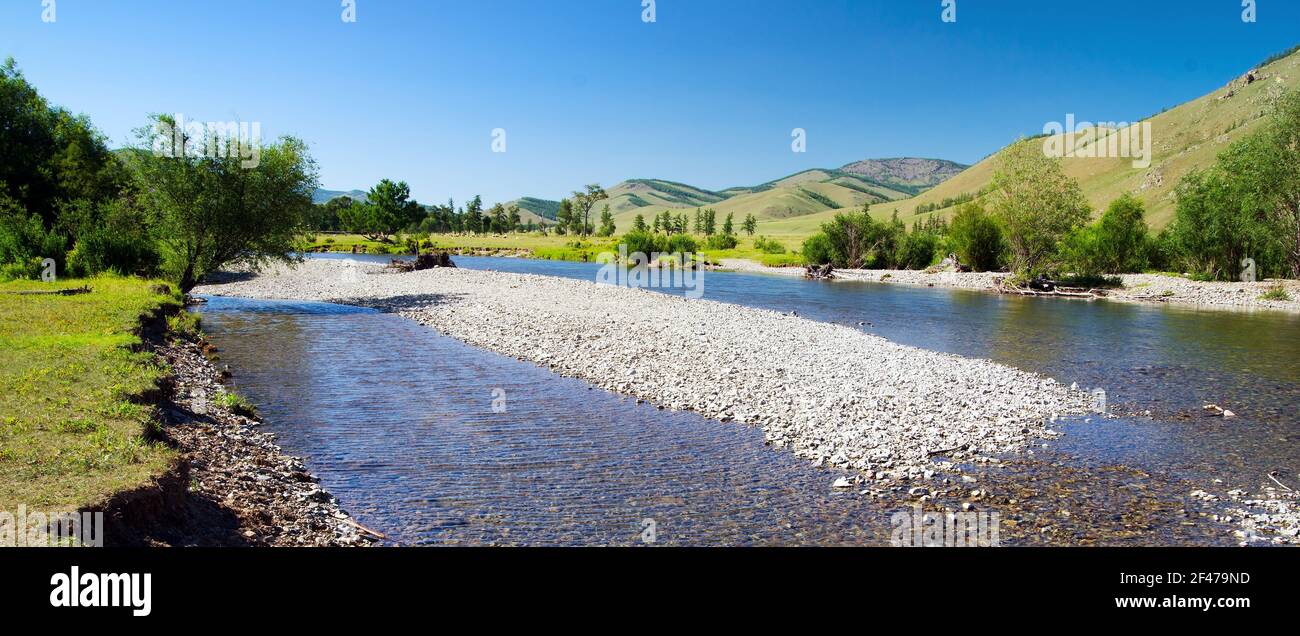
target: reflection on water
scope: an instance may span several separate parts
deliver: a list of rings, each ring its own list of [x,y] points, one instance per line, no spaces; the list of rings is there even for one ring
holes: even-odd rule
[[[310,467],[358,520],[405,544],[635,544],[641,541],[643,519],[654,519],[657,544],[880,544],[888,542],[888,515],[866,499],[832,491],[831,484],[840,475],[765,446],[759,429],[707,420],[693,414],[664,412],[554,375],[544,369],[472,348],[396,316],[327,304],[213,298],[203,309],[204,327],[236,369],[233,385],[256,403],[288,453],[308,457]],[[504,413],[493,412],[494,389],[504,389]]]
[[[360,520],[407,544],[630,544],[639,542],[642,519],[654,519],[661,544],[880,544],[889,541],[888,514],[910,504],[905,497],[885,503],[829,489],[837,474],[764,447],[760,430],[655,409],[453,341],[399,317],[335,305],[214,299],[204,310],[205,327],[237,371],[233,383],[257,403],[289,452],[307,457],[313,470]],[[1128,413],[1150,410],[1154,417],[1074,418],[1058,423],[1067,436],[993,478],[1016,505],[985,502],[1021,523],[1003,529],[1010,543],[1211,543],[1228,539],[1185,501],[1187,492],[1220,477],[1222,488],[1256,489],[1270,469],[1294,475],[1300,465],[1300,317],[1274,312],[1246,313],[999,296],[976,292],[846,282],[818,283],[777,276],[710,273],[705,298],[787,312],[855,327],[905,344],[998,361],[1090,388],[1105,388],[1110,404]],[[598,266],[580,263],[457,257],[459,266],[593,280]],[[1238,413],[1231,421],[1200,417],[1201,406],[1212,401]],[[506,413],[491,411],[494,388],[505,389]],[[961,487],[938,504],[959,508]]]

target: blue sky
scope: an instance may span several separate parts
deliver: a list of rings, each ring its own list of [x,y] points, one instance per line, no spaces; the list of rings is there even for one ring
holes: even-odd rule
[[[182,113],[189,119],[260,121],[265,137],[291,133],[309,142],[327,189],[367,188],[383,177],[406,180],[424,203],[482,194],[488,203],[528,195],[555,199],[584,184],[642,177],[671,179],[713,189],[758,183],[812,167],[835,167],[862,158],[922,156],[973,163],[1021,134],[1033,134],[1070,112],[1091,121],[1133,121],[1213,90],[1268,55],[1300,42],[1300,1],[1258,0],[1257,23],[1242,22],[1242,0],[957,0],[957,22],[943,23],[941,0],[656,0],[656,22],[643,23],[641,0],[357,0],[357,22],[343,23],[341,0],[56,0],[56,22],[42,22],[42,0],[0,0],[0,57],[10,56],[51,101],[86,115],[119,146],[150,112]],[[790,152],[793,128],[807,130],[807,153]],[[491,133],[504,128],[507,153],[492,153]]]

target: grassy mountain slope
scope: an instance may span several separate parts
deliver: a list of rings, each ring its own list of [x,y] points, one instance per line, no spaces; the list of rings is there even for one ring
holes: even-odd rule
[[[1158,230],[1167,225],[1174,216],[1174,189],[1181,178],[1194,168],[1208,168],[1229,144],[1256,130],[1262,121],[1271,97],[1284,90],[1296,90],[1300,85],[1300,52],[1296,52],[1257,69],[1258,81],[1248,84],[1240,77],[1202,97],[1151,117],[1153,145],[1152,162],[1149,168],[1137,168],[1129,158],[1067,158],[1062,161],[1066,173],[1077,178],[1097,213],[1124,192],[1130,192],[1141,198],[1148,207],[1148,223]],[[938,203],[965,193],[976,194],[990,182],[998,154],[994,154],[958,175],[911,199],[873,210],[878,216],[887,217],[895,207],[909,224],[918,205]],[[797,224],[783,227],[783,231],[801,233],[805,228]],[[954,207],[927,213],[949,216]],[[819,219],[807,219],[811,224],[823,221],[831,215],[820,215]]]
[[[362,190],[340,191],[336,190],[316,189],[313,193],[313,204],[323,204],[338,197],[348,197],[360,201],[364,201],[368,198],[368,193]]]
[[[735,187],[716,192],[694,188],[695,197],[652,198],[633,191],[634,196],[621,197],[610,205],[620,232],[631,228],[636,215],[641,214],[649,221],[666,209],[674,214],[700,207],[714,208],[719,216],[719,221],[732,213],[737,221],[752,213],[758,220],[786,219],[859,206],[865,203],[880,203],[908,198],[924,186],[897,179],[897,175],[879,173],[875,176],[853,173],[838,169],[811,169],[752,187]],[[950,171],[963,168],[958,164],[933,160],[879,160],[884,161],[929,161]],[[914,182],[941,177],[911,175]],[[849,165],[869,164],[874,159]],[[611,199],[624,183],[611,192]]]

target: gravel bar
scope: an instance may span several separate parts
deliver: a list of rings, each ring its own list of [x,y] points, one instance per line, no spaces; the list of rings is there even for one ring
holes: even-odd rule
[[[1300,281],[1271,279],[1249,283],[1233,282],[1196,281],[1188,278],[1161,274],[1127,274],[1120,276],[1123,287],[1107,290],[1105,300],[1140,303],[1158,303],[1220,310],[1274,310],[1300,313]],[[950,271],[930,273],[919,270],[856,270],[844,269],[833,272],[838,279],[865,282],[984,291],[998,293],[998,282],[1009,275],[1004,272],[959,273]],[[802,276],[805,269],[796,267],[769,267],[744,259],[722,259],[721,269],[742,272]],[[1290,300],[1265,299],[1264,295],[1277,288],[1285,290]]]
[[[455,269],[437,269],[397,275],[379,266],[347,261],[308,261],[294,268],[279,268],[256,275],[219,276],[193,294],[271,299],[315,300],[374,307],[398,313],[472,345],[548,367],[553,371],[672,410],[692,410],[710,418],[761,426],[769,443],[823,465],[861,471],[855,481],[920,478],[952,461],[971,460],[1020,449],[1030,441],[1056,435],[1046,426],[1055,415],[1086,413],[1091,397],[1048,378],[996,363],[907,347],[854,329],[736,305],[553,277]]]

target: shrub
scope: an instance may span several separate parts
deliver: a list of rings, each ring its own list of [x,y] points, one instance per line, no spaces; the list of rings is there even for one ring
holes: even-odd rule
[[[698,244],[691,236],[684,234],[675,234],[666,238],[663,242],[661,252],[687,254],[698,252]]]
[[[138,275],[151,276],[157,273],[161,260],[153,242],[147,236],[127,234],[98,226],[85,232],[78,239],[75,248],[68,253],[66,270],[73,277],[87,277],[103,272],[112,272],[122,275]]]
[[[977,203],[969,203],[960,207],[953,218],[949,231],[948,238],[952,250],[964,264],[968,265],[975,271],[994,271],[999,270],[1008,249],[1000,227],[996,221],[986,213],[983,207]]]
[[[735,248],[738,244],[738,240],[736,236],[729,234],[719,234],[707,237],[706,244],[707,248],[713,250],[727,250]]]
[[[929,267],[936,259],[939,240],[937,236],[928,232],[913,232],[906,235],[900,243],[894,258],[894,262],[897,268],[917,270]]]
[[[1140,200],[1127,193],[1111,203],[1097,224],[1076,230],[1065,239],[1062,249],[1065,265],[1076,274],[1083,276],[1140,272],[1148,266],[1148,229],[1143,219],[1144,208]]]
[[[644,231],[635,231],[635,230],[624,235],[621,244],[626,246],[627,253],[631,254],[639,252],[648,255],[658,250],[658,237],[651,233]]]
[[[1280,283],[1268,289],[1264,294],[1260,296],[1260,300],[1285,301],[1290,301],[1291,297],[1286,290]]]
[[[759,251],[766,254],[785,254],[787,250],[782,244],[774,240],[768,239],[765,237],[761,236],[754,240],[754,248]]]
[[[828,236],[823,232],[818,232],[804,241],[801,248],[801,252],[805,262],[809,264],[826,264],[832,262],[831,244]]]

